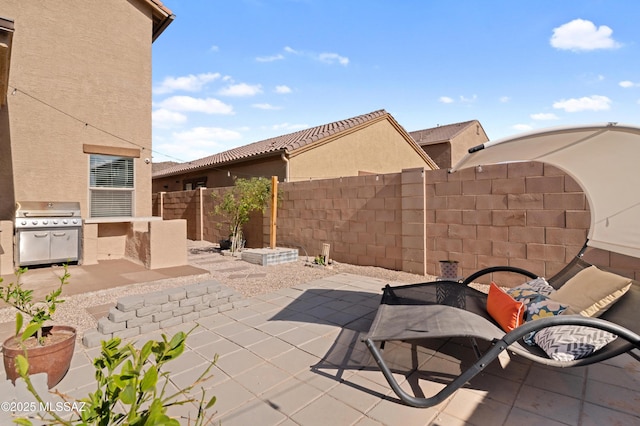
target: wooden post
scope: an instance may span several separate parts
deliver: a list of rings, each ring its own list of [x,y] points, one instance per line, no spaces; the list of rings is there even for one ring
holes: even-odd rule
[[[203,197],[204,197],[203,191],[207,188],[201,187],[199,189],[199,204],[200,202],[199,211],[199,240],[202,241],[204,240],[204,201]]]
[[[270,229],[270,248],[275,250],[276,246],[276,231],[277,209],[278,180],[277,176],[272,176],[272,183],[271,206]]]

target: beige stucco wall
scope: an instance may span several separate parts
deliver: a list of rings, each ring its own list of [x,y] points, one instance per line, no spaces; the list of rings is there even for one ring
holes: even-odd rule
[[[454,165],[467,154],[469,148],[473,147],[488,141],[489,140],[482,126],[476,121],[473,125],[466,128],[458,135],[451,140],[451,162],[450,167]]]
[[[145,164],[144,159],[151,156],[151,45],[152,23],[150,9],[135,1],[101,1],[71,0],[51,2],[15,0],[4,0],[0,6],[0,14],[15,21],[9,85],[18,89],[16,95],[9,95],[6,109],[7,119],[0,122],[0,134],[3,154],[11,152],[15,196],[3,185],[0,200],[0,213],[4,218],[13,213],[15,200],[80,201],[83,218],[88,215],[88,193],[89,155],[83,152],[83,144],[142,149],[140,157],[135,160],[135,216],[151,216],[151,164]],[[0,166],[6,166],[7,158],[3,155]]]
[[[150,237],[149,248],[150,258],[147,267],[150,269],[154,269],[184,265],[188,263],[187,258],[187,245],[186,243],[187,221],[182,219],[177,220],[155,221],[149,222],[149,231]]]
[[[324,178],[334,178],[344,176],[357,176],[359,172],[384,173],[398,172],[405,168],[422,167],[431,168],[396,128],[388,120],[384,119],[373,123],[322,145],[316,146],[297,155],[292,155],[290,159],[289,180],[295,181]]]
[[[13,239],[13,221],[0,221],[0,274],[8,274],[13,272],[13,258],[14,254]]]
[[[243,178],[248,178],[261,176],[264,177],[278,176],[279,181],[284,181],[286,174],[286,165],[279,154],[271,157],[265,157],[252,161],[247,161],[235,164],[228,164],[218,165],[213,168],[153,179],[152,189],[153,193],[164,192],[183,191],[185,181],[206,179],[206,188],[233,186],[234,177]]]

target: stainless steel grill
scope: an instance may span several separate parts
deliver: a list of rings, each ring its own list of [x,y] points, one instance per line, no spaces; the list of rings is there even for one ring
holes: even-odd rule
[[[82,221],[79,202],[17,202],[16,207],[15,220],[16,248],[15,253],[16,257],[15,261],[16,265],[21,266],[60,263],[65,262],[81,262]]]

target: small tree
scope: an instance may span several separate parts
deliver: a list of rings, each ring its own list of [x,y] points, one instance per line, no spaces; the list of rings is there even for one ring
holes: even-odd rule
[[[231,251],[234,252],[240,247],[243,237],[242,226],[248,222],[250,213],[257,211],[265,212],[270,197],[271,189],[271,183],[269,179],[262,177],[256,177],[249,179],[240,178],[235,180],[235,185],[226,191],[222,196],[214,194],[212,196],[216,203],[214,210],[215,214],[223,216],[227,224],[228,222],[231,238]]]

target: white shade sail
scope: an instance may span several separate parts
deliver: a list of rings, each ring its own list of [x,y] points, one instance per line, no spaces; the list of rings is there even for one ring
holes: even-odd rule
[[[588,236],[588,246],[636,257],[640,256],[640,127],[611,123],[590,125],[552,128],[526,133],[488,142],[471,149],[451,170],[453,172],[463,168],[510,162],[537,161],[553,165],[563,170],[580,184],[588,199],[591,215],[591,224]]]

